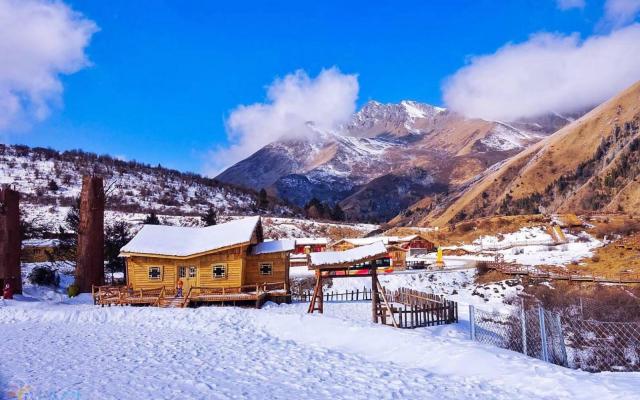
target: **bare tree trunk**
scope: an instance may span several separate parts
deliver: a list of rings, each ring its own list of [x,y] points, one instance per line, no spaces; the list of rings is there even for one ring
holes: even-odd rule
[[[102,177],[84,176],[80,204],[80,218],[78,230],[78,243],[76,271],[76,283],[82,293],[91,292],[92,285],[104,285],[104,210],[105,198]]]
[[[19,193],[11,189],[8,185],[4,185],[0,190],[0,293],[6,283],[10,284],[12,292],[22,294],[22,284],[20,258],[21,246],[21,237],[19,219]]]

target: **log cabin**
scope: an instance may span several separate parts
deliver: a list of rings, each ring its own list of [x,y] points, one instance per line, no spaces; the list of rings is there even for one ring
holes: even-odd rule
[[[121,255],[126,260],[126,284],[134,291],[155,290],[160,289],[168,293],[176,293],[176,297],[181,297],[177,290],[182,285],[182,295],[189,301],[232,301],[245,299],[252,300],[261,293],[268,293],[277,287],[279,293],[290,297],[289,282],[289,255],[296,243],[292,240],[264,241],[261,221],[260,217],[249,217],[217,225],[206,227],[183,227],[152,225],[145,225],[128,244],[121,249]],[[246,297],[250,292],[255,297]]]

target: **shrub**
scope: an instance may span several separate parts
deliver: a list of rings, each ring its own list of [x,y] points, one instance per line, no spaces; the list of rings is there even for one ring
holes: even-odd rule
[[[38,285],[47,286],[58,286],[59,284],[60,278],[56,270],[48,266],[36,266],[31,272],[28,277],[31,283]]]
[[[605,221],[605,223],[597,226],[595,233],[598,238],[609,237],[616,235],[628,236],[629,235],[636,232],[640,232],[640,221],[630,219],[626,219],[618,222],[616,221]]]
[[[80,293],[80,289],[78,285],[74,284],[71,284],[67,289],[67,293],[69,298],[75,297]]]
[[[476,263],[476,270],[478,275],[483,275],[487,273],[491,270],[489,267],[489,263],[485,261],[480,261]]]
[[[459,231],[463,233],[466,233],[471,231],[474,230],[475,226],[476,225],[472,222],[466,222],[464,223],[460,223],[458,226]]]

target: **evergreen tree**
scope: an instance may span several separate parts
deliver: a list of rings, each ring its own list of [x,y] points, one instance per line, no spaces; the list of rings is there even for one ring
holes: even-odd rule
[[[343,221],[345,218],[345,214],[344,212],[338,203],[337,202],[331,213],[331,218],[336,221]]]
[[[209,226],[216,225],[217,223],[217,213],[214,207],[210,206],[207,211],[206,214],[201,217],[201,221],[203,222],[205,226]]]
[[[304,207],[306,214],[308,218],[316,219],[325,218],[327,214],[325,205],[321,203],[318,199],[314,197]]]
[[[151,225],[160,225],[160,221],[155,212],[153,210],[145,219],[143,222],[144,224]]]
[[[267,208],[269,203],[269,202],[266,190],[263,188],[259,191],[258,202],[258,207],[263,210]]]
[[[124,221],[118,221],[107,227],[105,231],[104,254],[106,265],[106,270],[111,273],[113,283],[113,273],[120,272],[126,273],[124,259],[119,256],[121,248],[131,240],[131,236],[129,232],[130,228],[128,223]]]
[[[72,260],[76,259],[78,239],[78,231],[80,219],[80,198],[77,198],[73,203],[66,216],[65,217],[64,225],[59,226],[58,231],[58,237],[59,241],[52,254],[48,255],[49,260],[53,262],[61,260]]]

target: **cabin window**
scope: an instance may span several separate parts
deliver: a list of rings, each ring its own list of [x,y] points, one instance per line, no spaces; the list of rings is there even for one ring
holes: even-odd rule
[[[179,266],[178,269],[178,274],[179,278],[186,278],[186,267],[182,266]]]
[[[195,266],[191,266],[190,268],[189,266],[189,278],[195,278],[196,276],[197,271]]]
[[[271,263],[261,263],[260,266],[260,274],[264,276],[268,276],[272,275],[273,269],[273,267]]]
[[[213,265],[213,278],[216,279],[223,279],[227,277],[227,266],[223,264]]]
[[[162,274],[161,267],[149,267],[148,272],[148,276],[149,280],[162,280]]]

